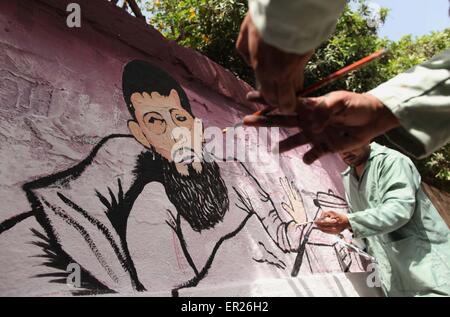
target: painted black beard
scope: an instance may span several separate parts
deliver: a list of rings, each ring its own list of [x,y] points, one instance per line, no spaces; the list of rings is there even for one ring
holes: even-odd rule
[[[160,170],[163,185],[164,185],[167,196],[178,212],[190,225],[194,231],[200,232],[207,229],[214,228],[215,225],[222,221],[225,214],[229,207],[228,190],[220,174],[220,169],[216,162],[201,162],[202,169],[199,174],[189,163],[188,167],[188,177],[179,173],[174,162],[170,162],[153,150],[144,153],[146,163],[156,167]],[[153,162],[148,161],[150,158]]]

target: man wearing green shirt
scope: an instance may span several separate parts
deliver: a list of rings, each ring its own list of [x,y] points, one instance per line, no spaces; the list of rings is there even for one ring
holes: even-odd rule
[[[417,296],[450,295],[450,231],[434,206],[420,187],[421,178],[412,161],[403,154],[375,143],[371,143],[352,151],[339,153],[349,168],[342,173],[346,196],[350,211],[348,215],[330,211],[324,212],[316,224],[324,233],[337,234],[346,229],[351,230],[355,238],[364,238],[368,253],[376,258],[379,277],[385,294],[389,296]]]

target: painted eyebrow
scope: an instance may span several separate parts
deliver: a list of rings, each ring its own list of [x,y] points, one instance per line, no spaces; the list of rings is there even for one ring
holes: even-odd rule
[[[156,114],[162,117],[163,117],[160,113],[153,111],[149,111],[145,113],[144,112],[143,118],[144,118],[149,114]]]

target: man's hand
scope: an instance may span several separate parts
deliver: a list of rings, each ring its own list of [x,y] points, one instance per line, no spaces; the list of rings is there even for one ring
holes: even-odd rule
[[[347,229],[351,229],[351,227],[346,214],[343,214],[332,211],[327,211],[322,213],[319,219],[314,222],[318,229],[326,233],[331,234],[338,234]]]
[[[296,93],[303,88],[303,75],[305,66],[314,52],[308,52],[302,55],[284,52],[275,47],[268,44],[263,41],[248,12],[242,23],[236,46],[239,52],[250,66],[254,69],[257,82],[259,86],[258,88],[264,100],[273,105],[279,105],[281,112],[288,113],[295,111],[296,105]]]
[[[369,143],[374,138],[400,125],[398,119],[375,97],[369,94],[360,94],[344,91],[336,91],[324,96],[316,98],[297,98],[296,115],[288,116],[275,115],[259,116],[245,116],[244,121],[245,125],[257,126],[299,127],[302,131],[280,142],[280,153],[308,143],[312,143],[312,148],[304,156],[304,162],[309,165],[325,154],[331,152],[349,151]]]

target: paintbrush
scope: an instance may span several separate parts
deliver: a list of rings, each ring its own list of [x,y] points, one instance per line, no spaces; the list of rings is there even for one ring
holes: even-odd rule
[[[329,217],[329,216],[325,218],[319,218],[315,220],[312,220],[300,223],[297,223],[297,225],[304,225],[308,224],[313,223],[318,220],[324,221],[323,220],[331,217]]]
[[[297,223],[298,226],[305,225],[312,223],[316,222],[314,221],[316,220],[313,220],[304,222],[300,223]]]
[[[351,72],[361,68],[367,65],[371,62],[382,57],[387,53],[387,49],[382,49],[365,57],[335,72],[331,74],[323,79],[308,87],[304,89],[297,94],[297,97],[305,97],[311,94],[321,88],[341,78]],[[254,116],[263,116],[268,114],[278,108],[275,106],[268,105],[262,97],[258,97],[256,98],[252,98],[252,101],[265,105],[267,105],[264,108],[259,110],[252,114]],[[243,120],[232,127],[234,128],[245,125],[244,124]],[[224,134],[228,128],[221,130]]]

